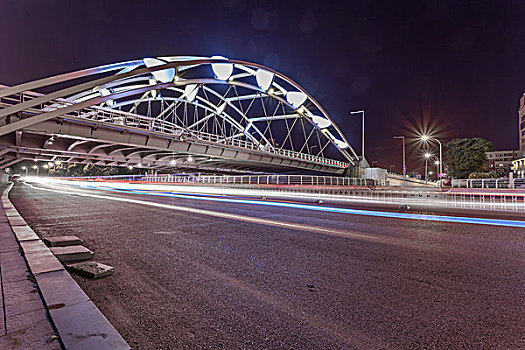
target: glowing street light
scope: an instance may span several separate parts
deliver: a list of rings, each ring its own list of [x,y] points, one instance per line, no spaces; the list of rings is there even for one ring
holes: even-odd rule
[[[442,146],[441,142],[437,139],[428,135],[425,135],[425,134],[421,136],[421,140],[424,142],[430,141],[431,140],[435,140],[439,145],[439,168],[438,177],[439,179],[442,175]]]
[[[27,177],[28,173],[28,168],[26,166],[22,166],[21,169],[24,170],[25,170],[25,174]]]

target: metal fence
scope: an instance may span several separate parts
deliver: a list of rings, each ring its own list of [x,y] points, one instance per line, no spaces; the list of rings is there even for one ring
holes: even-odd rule
[[[461,188],[490,188],[499,189],[497,188],[506,189],[525,189],[525,178],[499,178],[497,179],[456,179],[452,180],[452,187]]]
[[[127,175],[76,177],[71,179],[79,180],[83,179],[90,180],[106,180],[163,183],[184,183],[221,184],[272,185],[335,186],[382,186],[386,185],[386,181],[368,179],[324,176],[304,175],[243,175],[239,176],[217,175],[199,175],[177,174],[159,174],[155,175]]]

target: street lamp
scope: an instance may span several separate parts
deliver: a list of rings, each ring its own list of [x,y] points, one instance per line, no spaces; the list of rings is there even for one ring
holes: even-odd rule
[[[402,152],[403,150],[403,177],[406,177],[406,171],[405,154],[405,136],[394,136],[394,139],[402,139],[402,143],[403,147]]]
[[[27,177],[28,173],[28,168],[26,166],[22,166],[21,169],[24,170],[25,170],[25,174]]]
[[[428,159],[433,155],[427,152],[424,154],[425,160],[425,181],[427,184],[428,180]]]
[[[438,160],[435,161],[436,168],[436,172],[438,172],[437,176],[437,180],[439,180],[440,173],[439,172],[441,169],[441,162]]]
[[[35,163],[32,168],[36,170],[36,176],[40,175],[39,174],[39,168]]]
[[[357,114],[361,113],[362,115],[362,148],[361,151],[363,160],[365,157],[365,111],[363,110],[359,110],[361,111],[351,111],[350,114]]]
[[[439,170],[438,177],[439,179],[442,175],[442,146],[441,142],[437,139],[428,135],[423,135],[422,134],[421,139],[424,143],[430,140],[435,140],[439,145]]]

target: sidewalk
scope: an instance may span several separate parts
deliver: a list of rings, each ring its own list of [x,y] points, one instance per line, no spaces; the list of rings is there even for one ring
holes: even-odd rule
[[[61,345],[56,337],[56,333],[50,320],[42,299],[37,289],[34,278],[31,274],[24,258],[21,253],[20,246],[8,221],[4,207],[0,204],[0,282],[1,286],[0,301],[0,349],[62,349]]]

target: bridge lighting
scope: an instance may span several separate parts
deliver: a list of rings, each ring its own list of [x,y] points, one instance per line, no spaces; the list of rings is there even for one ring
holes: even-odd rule
[[[185,88],[183,96],[185,96],[189,103],[194,101],[198,91],[198,85],[194,84],[188,84],[190,85],[186,85]]]
[[[288,91],[286,97],[287,101],[295,108],[297,109],[298,108],[305,102],[307,97],[305,93],[298,91]]]
[[[334,141],[339,148],[343,149],[348,147],[348,144],[346,142],[336,139]]]
[[[192,162],[193,161],[193,157],[191,156],[192,155],[188,156],[187,160],[189,161],[187,162]]]
[[[216,110],[216,114],[220,115],[221,114],[224,112],[226,105],[226,103],[221,104],[223,105],[218,106]]]
[[[314,124],[316,124],[320,129],[324,129],[332,125],[332,122],[328,119],[316,115],[312,115],[311,118]]]
[[[56,162],[55,160],[55,165],[60,165],[61,163],[61,161],[57,160]]]
[[[176,165],[176,161],[177,160],[173,159],[170,161],[170,165],[175,166]]]
[[[168,83],[173,81],[175,76],[175,69],[173,68],[163,70],[151,72],[155,79],[160,82],[163,83]],[[143,61],[147,68],[155,67],[158,66],[166,64],[166,62],[153,58],[144,58]]]
[[[212,63],[211,65],[214,73],[217,79],[222,80],[228,80],[231,75],[233,72],[233,64],[229,63]],[[220,56],[213,56],[210,58],[215,59],[222,59],[227,60],[227,58]]]
[[[142,167],[142,163],[138,163],[137,166],[138,167]]]
[[[130,164],[128,167],[129,170],[132,170],[133,168],[132,164],[131,166]]]
[[[256,80],[258,85],[262,90],[267,91],[270,87],[273,81],[274,77],[274,73],[262,69],[258,69],[256,73]]]

